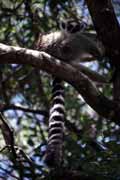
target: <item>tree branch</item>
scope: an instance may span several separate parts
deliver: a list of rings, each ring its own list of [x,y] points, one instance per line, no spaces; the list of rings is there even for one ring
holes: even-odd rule
[[[102,42],[104,46],[106,51],[106,55],[109,57],[111,65],[114,67],[115,67],[115,72],[112,79],[113,79],[113,99],[118,103],[118,107],[120,103],[120,63],[120,28],[118,20],[117,20],[111,0],[104,0],[100,1],[96,0],[90,1],[91,0],[86,0],[87,5],[93,21],[94,25],[98,35],[98,37]]]
[[[1,105],[0,106],[0,111],[2,112],[7,110],[11,110],[9,109],[14,110],[19,110],[25,112],[30,112],[34,114],[37,114],[35,113],[39,114],[44,115],[42,116],[48,117],[49,114],[48,111],[44,110],[40,110],[36,109],[35,111],[35,109],[31,109],[26,107],[21,106],[12,104],[3,104]]]
[[[104,0],[100,1],[96,0],[90,1],[91,0],[86,0],[87,5],[90,13],[96,30],[99,38],[102,42],[105,48],[107,56],[110,58],[112,64],[117,67],[120,67],[120,63],[119,59],[120,55],[120,29],[119,24],[116,17],[113,6],[112,5],[112,1],[110,0]]]
[[[88,79],[88,77],[70,65],[63,62],[55,58],[44,52],[40,52],[35,50],[32,50],[18,47],[3,45],[5,44],[0,44],[0,64],[7,64],[5,63],[14,64],[12,63],[19,64],[28,64],[41,69],[49,73],[66,81],[76,88],[77,91],[82,95],[85,100],[96,112],[104,117],[111,119],[118,123],[120,122],[116,120],[120,119],[120,109],[117,104],[113,101],[112,101],[105,97],[100,93],[92,82],[92,81]]]

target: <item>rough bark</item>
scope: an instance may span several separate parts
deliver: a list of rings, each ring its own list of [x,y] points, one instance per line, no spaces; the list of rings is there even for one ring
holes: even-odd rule
[[[118,104],[119,107],[120,105],[120,28],[119,23],[117,20],[111,0],[90,0],[86,0],[87,5],[93,21],[93,23],[98,35],[98,37],[102,42],[105,48],[106,52],[106,56],[109,58],[111,66],[115,70],[114,74],[112,78],[113,82],[113,98]]]

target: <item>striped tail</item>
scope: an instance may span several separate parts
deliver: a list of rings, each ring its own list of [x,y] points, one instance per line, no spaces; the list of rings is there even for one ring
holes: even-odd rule
[[[53,81],[52,99],[52,104],[50,109],[49,122],[48,142],[46,153],[45,161],[48,166],[53,167],[58,167],[61,165],[63,157],[63,145],[64,127],[65,110],[64,103],[64,88],[60,79],[56,78]]]

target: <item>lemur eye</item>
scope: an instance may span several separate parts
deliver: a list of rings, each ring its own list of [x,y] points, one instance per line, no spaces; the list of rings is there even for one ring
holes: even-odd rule
[[[76,32],[80,31],[80,25],[78,24],[75,26],[73,26],[70,32],[72,33],[76,33]]]
[[[72,31],[74,27],[74,25],[72,24],[68,24],[67,27],[68,32],[72,32]]]

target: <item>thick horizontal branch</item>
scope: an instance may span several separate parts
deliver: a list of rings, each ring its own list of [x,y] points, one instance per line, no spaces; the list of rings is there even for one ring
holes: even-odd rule
[[[18,64],[28,64],[41,69],[49,73],[66,81],[76,88],[77,91],[82,95],[84,99],[96,112],[104,117],[111,119],[114,119],[114,121],[118,121],[116,120],[120,118],[120,109],[117,105],[117,104],[103,96],[97,89],[93,83],[86,76],[76,69],[70,65],[63,62],[49,55],[44,52],[40,52],[35,50],[33,50],[17,47],[9,46],[1,44],[0,45],[0,64],[4,64],[8,63],[13,64],[13,63]]]

